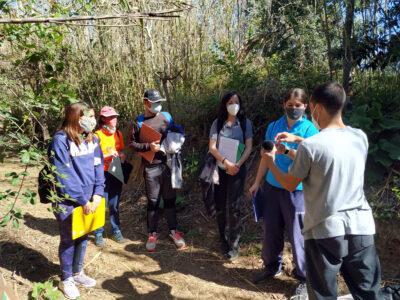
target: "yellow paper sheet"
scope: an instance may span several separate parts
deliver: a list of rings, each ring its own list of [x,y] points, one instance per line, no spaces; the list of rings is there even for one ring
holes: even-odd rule
[[[73,211],[72,216],[72,239],[74,240],[104,226],[105,224],[105,198],[102,198],[100,203],[95,212],[87,215],[83,214],[83,206],[76,207]]]

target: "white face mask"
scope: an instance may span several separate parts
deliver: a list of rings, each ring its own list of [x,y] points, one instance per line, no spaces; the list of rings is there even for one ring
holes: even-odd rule
[[[110,134],[114,134],[116,131],[116,127],[114,127],[110,125],[103,125],[103,128],[107,130]]]
[[[236,116],[239,111],[240,107],[240,105],[238,104],[229,104],[231,105],[227,105],[227,110],[230,115],[235,116]]]
[[[96,120],[94,117],[84,116],[79,120],[79,123],[81,127],[85,133],[89,133],[93,131],[95,129],[96,125]]]
[[[318,125],[319,116],[319,112],[317,117],[315,120],[314,115],[315,111],[317,106],[315,106],[311,114],[312,122],[317,129],[320,130],[321,128],[319,124]]]
[[[159,113],[159,111],[160,113],[162,109],[162,105],[161,102],[157,102],[155,103],[151,103],[151,106],[150,111],[155,114]]]

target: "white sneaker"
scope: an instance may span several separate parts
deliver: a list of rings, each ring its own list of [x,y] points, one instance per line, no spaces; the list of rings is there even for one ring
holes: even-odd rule
[[[81,272],[73,276],[73,278],[76,284],[78,284],[88,288],[94,287],[96,284],[96,280],[87,276],[82,270]]]
[[[75,283],[74,279],[71,277],[65,280],[61,281],[59,285],[59,289],[63,292],[64,296],[68,299],[74,300],[80,297],[80,295],[79,291],[76,286]]]

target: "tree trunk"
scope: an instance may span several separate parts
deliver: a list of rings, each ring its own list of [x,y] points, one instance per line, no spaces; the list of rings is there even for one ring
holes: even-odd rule
[[[352,58],[352,32],[354,21],[354,12],[355,0],[346,0],[346,14],[344,27],[343,32],[343,49],[344,53],[343,60],[343,86],[347,95],[349,101],[350,90],[351,72],[353,59]]]
[[[332,82],[333,78],[333,71],[334,73],[333,67],[333,63],[331,45],[331,38],[329,32],[329,28],[327,10],[327,5],[326,0],[323,0],[323,4],[324,16],[322,16],[321,10],[320,12],[320,16],[321,22],[323,25],[324,34],[326,39],[327,51],[327,55],[329,70],[329,77]]]
[[[167,101],[166,100],[167,104],[168,110],[170,114],[173,114],[169,90],[168,87],[168,79],[164,77],[165,78],[161,78],[163,88],[165,97]]]

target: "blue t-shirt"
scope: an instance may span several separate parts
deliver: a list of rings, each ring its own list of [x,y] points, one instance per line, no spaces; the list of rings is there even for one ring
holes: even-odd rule
[[[270,123],[267,128],[265,136],[265,140],[269,140],[273,141],[278,133],[284,132],[288,132],[301,137],[307,138],[316,134],[320,131],[305,117],[302,118],[295,123],[289,131],[288,127],[286,114],[279,119],[275,121]],[[287,155],[281,154],[277,154],[275,160],[275,162],[278,168],[283,172],[287,173],[292,161]],[[273,175],[272,172],[268,171],[266,177],[266,181],[273,186],[280,188],[283,188]],[[286,147],[293,149],[297,149],[298,144],[292,143],[285,143]],[[302,183],[297,186],[296,190],[303,190]]]

